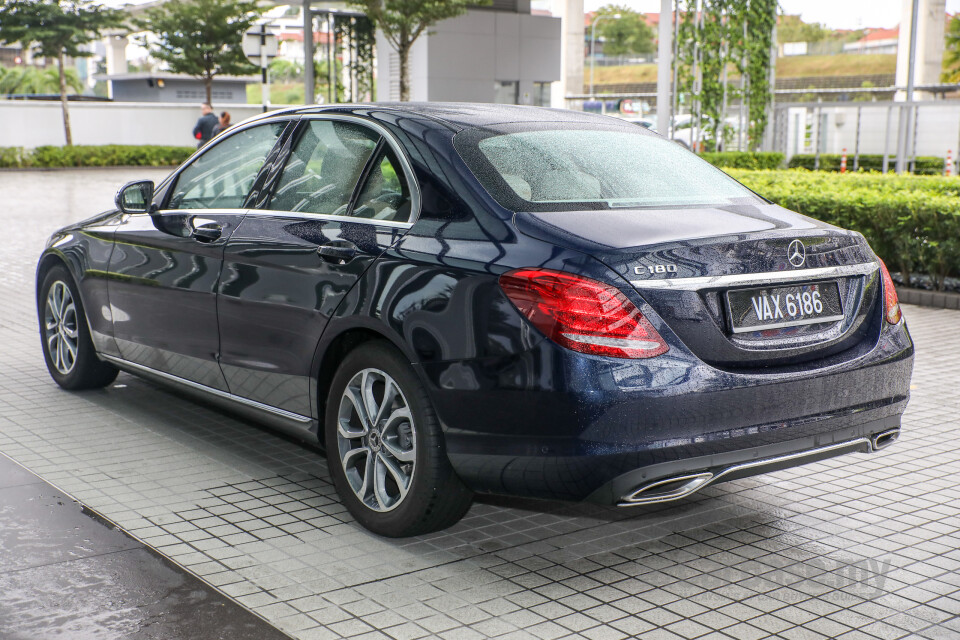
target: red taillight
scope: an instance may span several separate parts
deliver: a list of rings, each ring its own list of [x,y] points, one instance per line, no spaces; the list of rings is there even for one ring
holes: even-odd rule
[[[558,271],[531,268],[510,271],[500,277],[499,284],[511,301],[530,322],[552,340],[572,350],[584,353],[622,358],[648,358],[664,354],[669,347],[656,330],[633,303],[615,288],[594,280]]]
[[[895,288],[894,284],[887,268],[882,260],[880,260],[884,301],[884,316],[887,322],[891,324],[896,324],[900,322],[902,316],[898,301],[898,297]]]

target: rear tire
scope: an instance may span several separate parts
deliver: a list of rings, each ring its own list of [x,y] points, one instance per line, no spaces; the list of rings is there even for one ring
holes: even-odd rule
[[[471,504],[472,494],[455,474],[447,457],[441,428],[425,390],[410,365],[396,349],[384,342],[368,342],[351,351],[342,362],[333,379],[326,404],[325,419],[325,441],[330,473],[343,503],[358,522],[373,533],[389,537],[405,537],[445,529],[460,520]]]
[[[118,375],[117,367],[99,360],[92,342],[83,306],[76,284],[64,266],[58,264],[48,271],[39,290],[37,301],[39,325],[45,363],[51,376],[58,385],[65,389],[74,390],[101,388],[111,383]]]

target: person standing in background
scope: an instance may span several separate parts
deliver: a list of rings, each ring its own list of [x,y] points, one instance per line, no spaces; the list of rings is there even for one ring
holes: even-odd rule
[[[229,112],[225,111],[221,113],[218,123],[213,130],[213,136],[217,135],[231,126],[231,117]]]
[[[207,143],[214,136],[214,128],[219,125],[219,120],[214,113],[211,105],[204,102],[201,106],[201,116],[198,120],[193,130],[194,138],[198,140],[198,149]]]

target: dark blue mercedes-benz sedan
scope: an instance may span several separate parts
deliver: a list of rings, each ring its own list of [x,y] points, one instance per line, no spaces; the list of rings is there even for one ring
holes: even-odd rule
[[[54,233],[38,265],[37,300],[45,361],[56,383],[70,390],[105,386],[122,370],[174,386],[325,446],[331,476],[344,503],[360,523],[380,535],[405,536],[449,526],[463,516],[475,491],[631,506],[680,499],[710,484],[850,453],[877,451],[896,440],[908,394],[914,352],[889,274],[861,235],[818,222],[770,203],[674,143],[634,125],[602,116],[527,107],[430,103],[303,107],[256,117],[221,134],[160,183],[134,182],[119,190],[116,209]]]

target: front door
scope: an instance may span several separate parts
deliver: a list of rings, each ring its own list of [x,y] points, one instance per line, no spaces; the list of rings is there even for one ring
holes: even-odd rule
[[[220,276],[224,246],[244,218],[244,203],[268,155],[287,123],[273,122],[242,129],[211,146],[184,168],[160,197],[161,209],[153,214],[125,215],[115,234],[115,246],[110,262],[108,287],[114,334],[122,359],[216,389],[228,390],[216,359],[219,346],[215,290]]]

